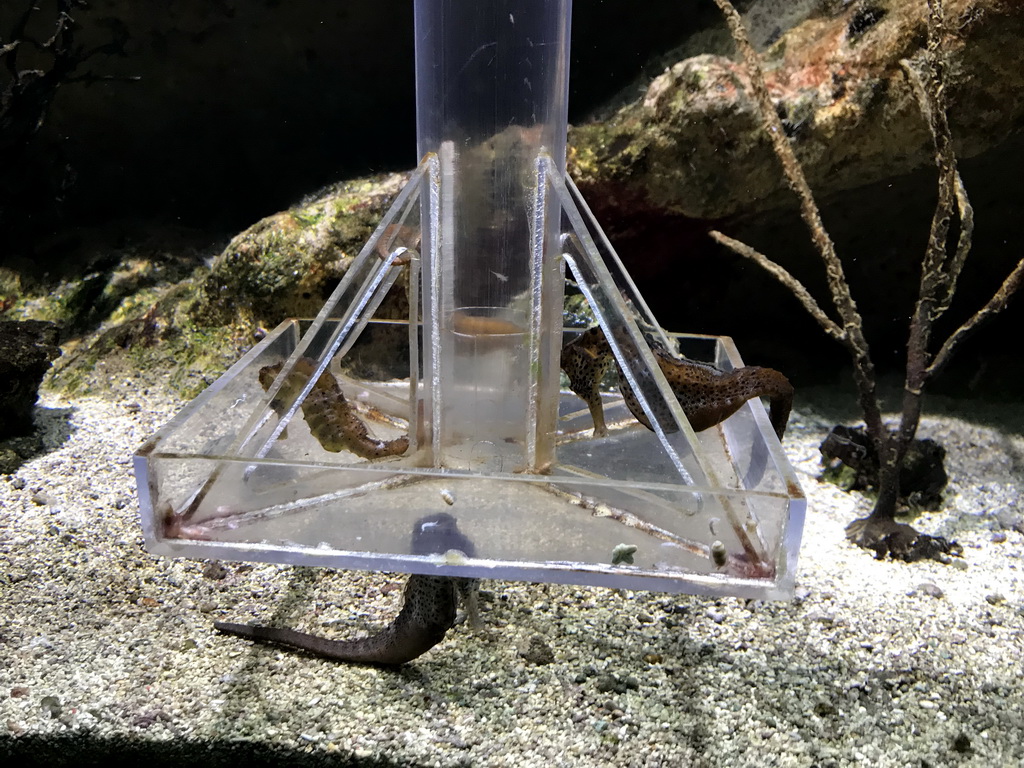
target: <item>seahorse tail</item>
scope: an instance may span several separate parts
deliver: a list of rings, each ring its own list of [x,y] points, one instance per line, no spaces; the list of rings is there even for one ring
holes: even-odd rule
[[[280,645],[304,650],[317,655],[345,662],[387,665],[400,665],[417,657],[443,639],[444,631],[438,635],[418,635],[415,643],[402,642],[401,633],[396,632],[393,623],[375,635],[354,640],[335,640],[286,628],[221,622],[214,622],[214,628],[221,632],[247,638],[255,641]]]
[[[346,441],[349,450],[363,458],[372,459],[403,454],[409,448],[409,437],[404,435],[389,441],[379,440],[367,437],[358,441],[351,439]]]
[[[738,370],[734,373],[742,374],[747,382],[748,389],[747,400],[751,397],[767,397],[769,401],[769,418],[774,430],[781,441],[785,432],[792,406],[794,394],[794,388],[785,375],[775,369],[753,366],[749,366]]]
[[[395,620],[379,632],[368,637],[354,640],[333,640],[287,628],[219,622],[213,623],[216,630],[258,641],[277,644],[299,649],[328,658],[346,662],[385,665],[400,665],[418,657],[439,643],[454,624],[457,610],[457,599],[455,581],[449,577],[414,575],[410,576],[405,592],[405,604]]]

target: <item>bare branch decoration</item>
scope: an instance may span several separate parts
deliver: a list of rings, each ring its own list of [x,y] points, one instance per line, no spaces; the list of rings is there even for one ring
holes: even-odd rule
[[[792,292],[827,333],[838,341],[845,341],[845,331],[827,315],[802,283],[786,269],[749,245],[725,235],[714,229],[709,234],[715,241],[729,248],[738,254],[753,261],[774,277]]]
[[[758,54],[750,43],[740,15],[729,0],[714,0],[724,17],[743,60],[751,85],[751,91],[788,184],[800,200],[801,214],[825,266],[827,281],[833,302],[842,322],[841,335],[835,335],[831,321],[823,324],[824,312],[811,313],[827,333],[841,341],[849,350],[854,361],[854,376],[858,391],[858,398],[869,433],[880,438],[885,429],[876,392],[874,367],[863,331],[863,322],[849,289],[842,264],[835,251],[834,244],[823,225],[819,210],[769,94]],[[803,285],[797,296],[811,296]],[[738,253],[749,258],[749,253]]]
[[[924,557],[953,550],[945,540],[920,535],[908,525],[895,523],[902,463],[920,422],[922,393],[925,382],[943,368],[960,342],[985,321],[1003,310],[1024,281],[1024,259],[1020,260],[990,300],[947,338],[933,357],[928,350],[934,322],[949,309],[973,241],[974,212],[958,169],[947,113],[945,82],[948,30],[945,23],[942,0],[927,0],[927,42],[920,57],[900,62],[931,135],[938,174],[938,197],[922,262],[919,290],[908,332],[903,400],[898,427],[887,427],[882,420],[874,370],[862,322],[833,243],[822,224],[820,214],[770,96],[758,56],[749,42],[741,18],[729,0],[714,0],[722,12],[742,58],[760,116],[788,184],[799,197],[801,213],[825,267],[829,289],[841,326],[827,315],[799,279],[773,260],[747,245],[714,230],[711,238],[761,267],[788,288],[828,335],[842,342],[850,352],[865,429],[878,461],[878,497],[870,516],[854,521],[846,530],[850,540],[879,552],[927,551]],[[947,240],[955,214],[958,228],[957,243],[950,253]]]

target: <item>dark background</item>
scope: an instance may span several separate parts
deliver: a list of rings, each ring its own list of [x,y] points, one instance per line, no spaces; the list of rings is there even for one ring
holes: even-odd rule
[[[128,32],[123,56],[97,55],[79,70],[105,76],[141,78],[137,81],[113,80],[63,85],[30,151],[53,172],[70,166],[77,177],[61,208],[63,223],[135,217],[167,217],[188,226],[239,229],[337,180],[416,165],[412,0],[349,0],[333,3],[310,0],[240,2],[95,0],[89,10],[75,13],[81,27],[75,40],[90,48],[110,40],[112,18]],[[712,3],[693,3],[700,13],[681,11],[678,2],[656,0],[639,6],[620,0],[577,0],[574,10],[570,108],[572,121],[581,121],[641,75],[647,61],[714,17]],[[53,0],[40,0],[30,29],[39,40],[52,33]],[[47,202],[34,200],[20,213],[52,228]],[[26,0],[0,2],[0,34],[10,28],[12,13],[28,4]]]

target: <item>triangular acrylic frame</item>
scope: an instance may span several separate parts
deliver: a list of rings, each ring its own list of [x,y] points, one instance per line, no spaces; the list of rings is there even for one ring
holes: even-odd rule
[[[759,400],[753,400],[722,424],[695,435],[654,358],[648,339],[727,369],[743,365],[729,339],[666,334],[656,322],[573,184],[542,151],[536,161],[528,241],[537,265],[520,296],[503,307],[452,308],[444,250],[455,240],[450,212],[454,202],[443,148],[424,159],[315,319],[285,321],[139,450],[136,463],[147,546],[156,553],[302,564],[776,598],[791,594],[805,501]],[[590,412],[572,392],[560,390],[552,361],[578,330],[548,334],[545,304],[560,299],[565,268],[582,294],[652,429],[639,425],[614,391],[602,393],[609,434],[595,436]],[[441,512],[453,516],[474,547],[430,556],[412,552],[410,535],[417,523]],[[364,341],[372,331],[403,339],[400,371],[379,363],[363,364],[383,345]],[[399,289],[405,281],[408,321],[374,319],[387,293]]]

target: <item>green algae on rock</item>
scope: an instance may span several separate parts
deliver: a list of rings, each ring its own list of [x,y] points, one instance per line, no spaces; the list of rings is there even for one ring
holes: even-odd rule
[[[234,237],[209,265],[198,266],[188,277],[158,286],[147,286],[141,294],[124,296],[114,305],[97,332],[87,334],[54,372],[54,385],[68,390],[85,391],[101,387],[121,369],[166,371],[174,388],[186,398],[201,391],[269,329],[288,317],[314,316],[372,232],[387,205],[408,177],[397,173],[339,183],[286,211],[265,217]],[[389,317],[404,317],[408,312],[402,283],[393,292],[378,314]],[[56,311],[48,304],[33,307],[33,313]]]

